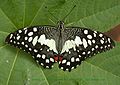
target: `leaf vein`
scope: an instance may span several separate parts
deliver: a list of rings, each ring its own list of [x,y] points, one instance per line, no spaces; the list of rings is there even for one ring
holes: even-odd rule
[[[120,5],[117,5],[106,9],[92,14],[87,16],[85,16],[81,18],[77,21],[76,22],[83,22],[81,21],[90,17],[95,16],[98,14],[105,12],[111,9],[113,9],[119,6],[120,6]],[[73,24],[75,22],[71,22],[70,24]],[[82,24],[83,24],[84,23],[82,23]],[[68,23],[68,24],[69,24],[69,23]]]
[[[16,30],[17,28],[17,27],[12,21],[5,13],[2,9],[1,7],[0,9],[3,14],[9,21],[15,28]]]
[[[26,0],[24,0],[24,9],[23,20],[23,28],[25,25],[25,17],[26,13],[25,15],[26,11]]]
[[[104,72],[109,73],[116,77],[120,79],[120,76],[118,76],[109,71],[106,70],[101,68],[100,67],[93,64],[86,61],[84,61],[94,67],[104,71]]]
[[[9,84],[10,79],[13,69],[15,65],[16,60],[18,56],[19,50],[17,50],[17,52],[15,56],[14,60],[12,64],[12,66],[10,70],[6,84],[7,85]]]
[[[41,9],[45,3],[46,0],[44,0],[44,1],[36,13],[36,14],[33,19],[29,25],[30,26],[33,22]]]
[[[5,35],[10,34],[8,32],[0,31],[1,34],[7,34]]]

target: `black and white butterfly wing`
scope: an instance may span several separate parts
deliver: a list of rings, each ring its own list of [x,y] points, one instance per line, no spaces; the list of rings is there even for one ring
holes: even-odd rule
[[[92,56],[96,54],[110,49],[114,47],[115,45],[112,39],[108,37],[102,33],[101,32],[93,31],[89,29],[83,28],[78,28],[73,27],[69,28],[66,28],[64,32],[66,33],[66,38],[67,36],[65,43],[61,52],[62,57],[63,55],[63,60],[59,62],[59,68],[64,69],[62,70],[67,70],[72,71],[70,70],[76,68],[76,66],[80,65],[82,61],[83,61],[87,58]]]
[[[7,42],[9,44],[19,48],[27,52],[28,53],[30,53],[36,61],[38,63],[44,67],[47,68],[51,68],[54,62],[55,62],[54,57],[54,56],[57,52],[56,47],[56,43],[55,38],[56,40],[58,39],[57,36],[58,31],[57,30],[55,27],[45,26],[33,26],[35,27],[23,28],[25,29],[20,29],[14,32],[9,34],[6,39],[5,42]]]
[[[71,71],[71,69],[73,69],[80,65],[82,61],[86,60],[85,59],[98,53],[101,52],[108,50],[114,47],[115,45],[112,39],[108,37],[102,33],[101,32],[93,31],[89,29],[77,27],[70,27],[63,29],[58,29],[57,27],[47,26],[33,26],[35,27],[23,28],[25,29],[20,29],[14,32],[9,34],[6,39],[6,42],[9,44],[19,48],[22,49],[28,53],[30,53],[36,61],[38,63],[44,67],[45,68],[51,68],[55,61],[59,61],[59,68],[63,69],[64,71],[67,70]]]

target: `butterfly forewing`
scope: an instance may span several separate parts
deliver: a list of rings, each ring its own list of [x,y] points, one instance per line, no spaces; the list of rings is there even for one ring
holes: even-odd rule
[[[114,47],[115,45],[112,39],[108,37],[102,33],[101,32],[93,31],[89,29],[76,27],[77,28],[73,27],[70,27],[72,28],[66,28],[64,32],[66,33],[67,37],[67,38],[64,45],[63,46],[63,50],[62,48],[61,55],[63,56],[63,60],[59,62],[59,68],[64,69],[62,70],[67,70],[72,71],[70,70],[76,68],[76,66],[80,65],[82,61],[83,61],[87,58],[92,56],[96,54],[110,49]]]
[[[33,27],[21,29],[18,30],[13,33],[12,33],[6,38],[6,42],[25,51],[28,53],[30,53],[36,61],[38,63],[44,67],[47,68],[51,68],[54,62],[55,62],[54,57],[55,54],[57,54],[56,45],[56,43],[55,38],[56,40],[58,39],[56,35],[57,35],[57,29],[55,27],[45,26],[35,26]]]

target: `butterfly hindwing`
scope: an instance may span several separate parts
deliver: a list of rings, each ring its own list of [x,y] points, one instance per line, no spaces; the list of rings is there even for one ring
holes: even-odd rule
[[[13,33],[12,33],[6,38],[6,42],[25,51],[28,53],[30,53],[36,61],[38,63],[44,67],[47,68],[51,68],[54,62],[55,62],[54,57],[54,56],[57,52],[56,47],[55,49],[56,44],[55,40],[55,36],[52,35],[58,32],[56,30],[54,27],[46,26],[35,26],[33,27],[32,27],[21,29],[18,30]]]
[[[115,45],[112,39],[108,37],[102,33],[101,32],[93,31],[89,29],[83,28],[77,28],[73,27],[71,28],[66,28],[66,30],[65,30],[67,34],[67,39],[64,44],[61,54],[63,56],[63,60],[59,62],[59,68],[64,69],[62,70],[67,70],[71,71],[71,69],[73,69],[77,67],[77,66],[81,64],[81,62],[85,60],[87,58],[92,56],[96,54],[110,49],[114,47]]]

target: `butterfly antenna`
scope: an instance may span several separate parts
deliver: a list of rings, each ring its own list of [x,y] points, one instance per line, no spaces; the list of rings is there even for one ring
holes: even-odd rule
[[[57,21],[59,19],[55,16],[54,16],[53,12],[52,14],[49,10],[47,10],[49,14],[50,13]],[[46,6],[45,8],[47,8]]]
[[[71,13],[76,6],[75,4],[74,6],[69,12],[62,20],[63,22],[67,16]]]

